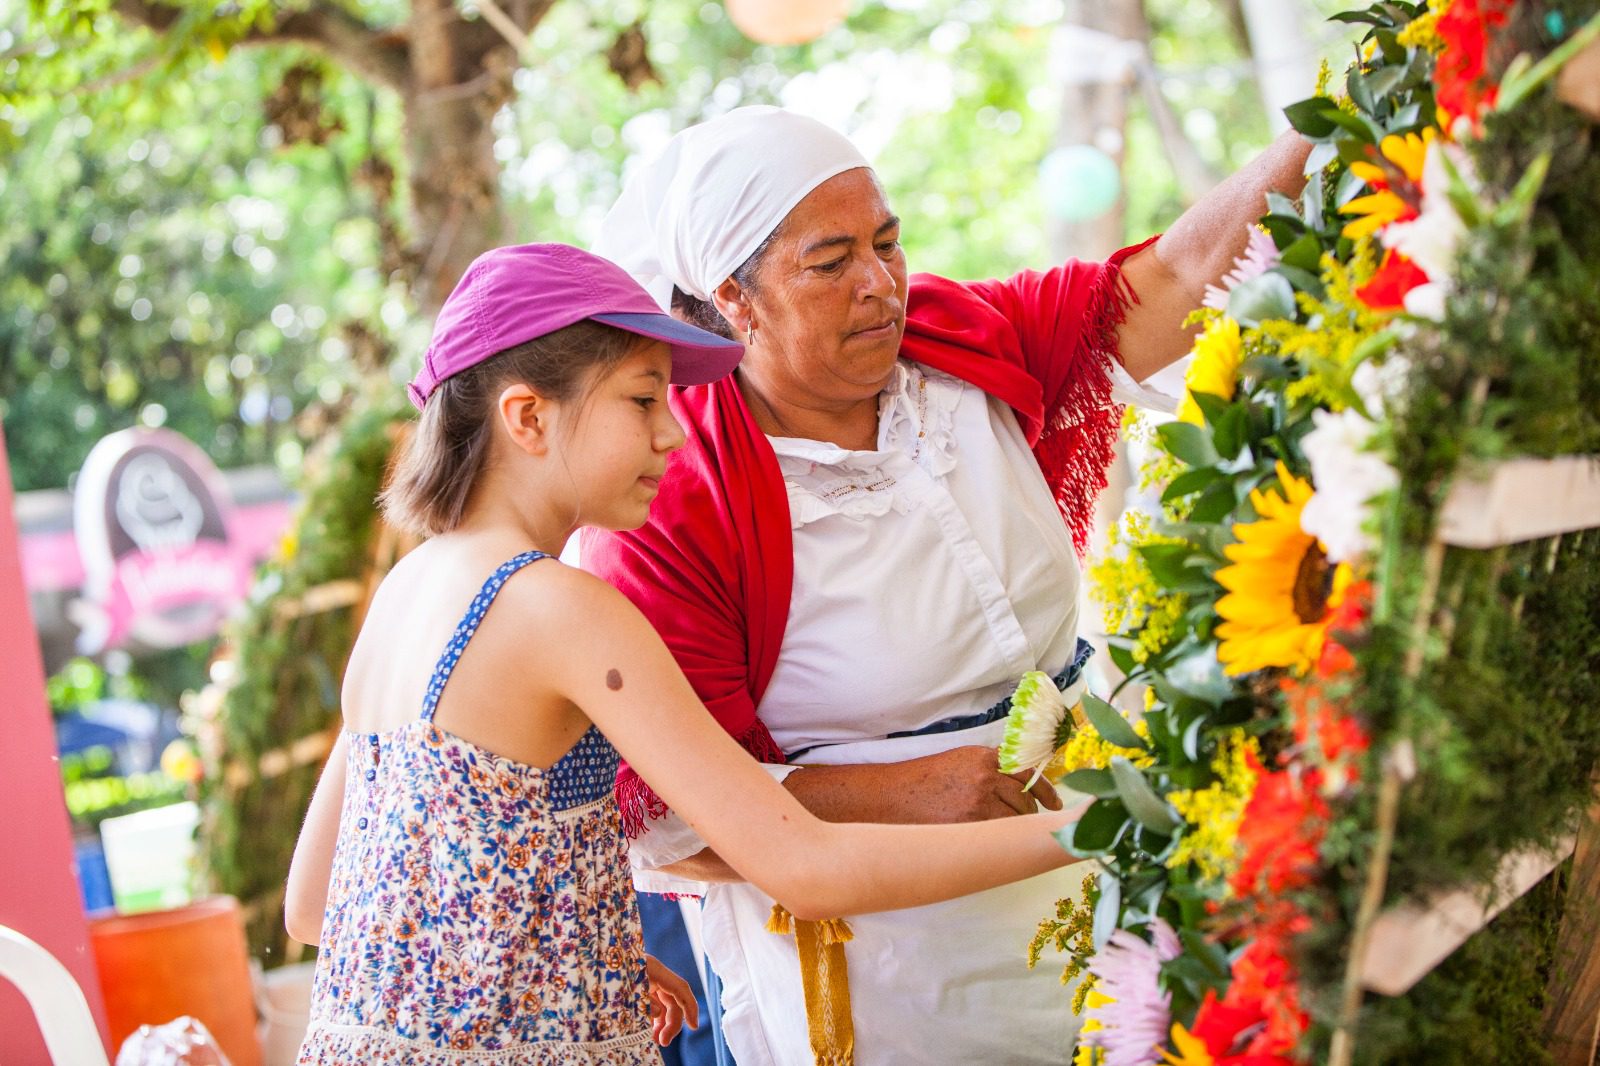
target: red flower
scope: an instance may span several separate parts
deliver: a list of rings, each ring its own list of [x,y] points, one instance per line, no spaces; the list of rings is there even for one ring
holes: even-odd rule
[[[1356,663],[1346,646],[1363,633],[1370,617],[1373,588],[1369,580],[1351,582],[1337,602],[1331,603],[1327,636],[1315,672],[1321,678],[1330,679],[1353,670]]]
[[[1243,858],[1229,883],[1239,897],[1273,896],[1307,886],[1315,876],[1319,865],[1319,850],[1330,811],[1319,790],[1320,776],[1316,769],[1297,774],[1291,771],[1264,772],[1258,761],[1250,760],[1259,774],[1256,788],[1241,817],[1238,838]]]
[[[1370,280],[1356,290],[1355,295],[1365,304],[1374,310],[1403,310],[1405,295],[1413,289],[1430,281],[1422,269],[1405,256],[1393,250],[1388,250],[1385,254],[1379,268]]]
[[[1225,1006],[1259,1014],[1265,1025],[1249,1039],[1243,1050],[1253,1054],[1282,1055],[1291,1053],[1309,1024],[1309,1017],[1299,1003],[1297,974],[1280,949],[1281,941],[1263,937],[1252,942],[1234,962],[1230,986],[1222,1001]]]
[[[1436,29],[1445,46],[1436,61],[1435,88],[1437,105],[1452,115],[1467,115],[1475,121],[1482,109],[1494,105],[1499,87],[1486,81],[1488,54],[1492,32],[1504,26],[1512,0],[1453,0],[1437,22]]]

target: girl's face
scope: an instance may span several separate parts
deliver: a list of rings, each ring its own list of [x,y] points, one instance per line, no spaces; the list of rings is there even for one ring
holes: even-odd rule
[[[578,521],[584,525],[616,530],[636,529],[645,523],[671,453],[682,445],[686,437],[667,404],[667,387],[671,370],[670,350],[664,342],[643,340],[637,348],[591,386],[588,394],[572,402],[576,417],[560,443],[560,457],[569,472],[576,495]]]

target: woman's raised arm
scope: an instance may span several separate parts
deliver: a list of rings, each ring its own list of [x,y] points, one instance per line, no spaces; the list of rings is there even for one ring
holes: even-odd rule
[[[1201,305],[1206,285],[1217,283],[1244,251],[1249,225],[1266,212],[1265,194],[1275,191],[1293,198],[1305,185],[1303,170],[1311,146],[1292,129],[1183,213],[1158,241],[1129,258],[1122,266],[1123,274],[1139,300],[1129,308],[1117,335],[1126,370],[1140,382],[1189,352],[1195,331],[1181,325],[1189,313]]]

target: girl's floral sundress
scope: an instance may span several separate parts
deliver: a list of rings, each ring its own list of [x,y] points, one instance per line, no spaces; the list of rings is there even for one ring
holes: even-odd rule
[[[522,567],[545,555],[530,551],[500,566],[477,595],[434,671],[419,721],[387,733],[350,735],[345,794],[312,999],[311,1023],[297,1062],[306,1065],[407,1063],[419,1066],[634,1066],[661,1062],[650,1037],[642,936],[613,789],[618,756],[593,726],[569,752],[545,771],[487,752],[434,726],[433,713],[452,670],[501,586]]]

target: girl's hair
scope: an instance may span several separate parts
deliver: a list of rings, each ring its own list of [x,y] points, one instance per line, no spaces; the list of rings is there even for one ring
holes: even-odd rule
[[[519,382],[560,403],[581,399],[604,376],[645,340],[637,335],[589,320],[582,321],[515,346],[442,381],[428,398],[409,442],[378,502],[386,520],[398,527],[424,537],[452,531],[460,522],[474,488],[486,464],[495,427],[491,405],[507,383]]]
[[[713,302],[699,299],[674,286],[671,297],[671,308],[683,321],[728,339],[738,340],[731,325],[720,313]],[[779,236],[784,226],[781,222],[730,276],[748,293],[758,292],[757,275],[769,250]]]

